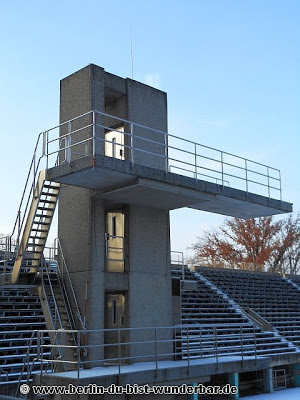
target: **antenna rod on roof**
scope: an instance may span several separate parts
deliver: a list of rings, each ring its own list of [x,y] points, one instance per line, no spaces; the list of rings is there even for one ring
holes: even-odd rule
[[[131,76],[133,80],[133,47],[132,32],[132,23],[130,26],[130,34],[131,50]]]

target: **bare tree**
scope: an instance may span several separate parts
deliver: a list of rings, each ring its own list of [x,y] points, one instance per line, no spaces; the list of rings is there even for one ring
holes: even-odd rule
[[[190,261],[194,264],[211,265],[219,267],[242,269],[249,269],[259,271],[265,271],[287,273],[297,273],[300,267],[300,218],[298,215],[295,219],[290,215],[286,220],[274,221],[273,217],[264,217],[246,220],[236,218],[230,219],[226,219],[224,224],[216,230],[211,230],[204,232],[203,238],[198,238],[197,242],[190,247],[196,252],[194,256]]]

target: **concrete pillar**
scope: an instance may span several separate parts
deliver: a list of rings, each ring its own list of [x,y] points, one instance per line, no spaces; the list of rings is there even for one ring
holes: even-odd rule
[[[190,400],[198,400],[198,395],[197,393],[193,393],[195,394],[187,395],[187,399]],[[192,385],[193,387],[197,387],[197,383],[193,383]]]
[[[228,376],[229,384],[232,386],[237,386],[235,387],[239,388],[239,377],[238,373],[234,372],[233,373],[229,373]],[[237,394],[231,395],[230,394],[230,398],[235,399],[239,399],[239,392],[235,393]]]
[[[169,231],[169,211],[159,209],[159,204],[153,204],[153,207],[141,207],[131,204],[118,204],[99,198],[92,189],[63,185],[60,195],[59,208],[58,235],[63,246],[64,253],[81,314],[85,316],[87,329],[99,330],[105,328],[105,297],[107,293],[121,293],[125,296],[126,308],[123,327],[159,327],[172,325],[172,308]],[[60,122],[62,123],[92,110],[96,110],[165,132],[167,131],[167,97],[166,93],[130,79],[124,79],[108,73],[102,68],[91,64],[61,81],[60,106]],[[129,209],[127,223],[125,273],[116,273],[105,271],[105,231],[105,212],[117,207]],[[135,163],[165,169],[165,135],[135,125],[133,144],[138,150],[134,154]],[[60,131],[61,136],[77,129],[76,133],[72,134],[72,143],[81,139],[89,139],[92,134],[92,128],[79,130],[92,122],[91,114],[81,121],[75,121],[62,127]],[[142,333],[135,331],[124,341],[146,339],[153,340],[156,335],[158,340],[172,338],[172,332],[161,330]],[[96,140],[95,157],[104,153],[104,127],[97,127],[95,132]],[[88,145],[74,146],[67,161],[75,160],[78,152],[91,155],[92,141],[87,141]],[[103,347],[89,351],[86,361],[92,362],[87,367],[97,366],[92,361],[103,359]],[[118,121],[111,117],[97,115],[97,125],[103,124],[114,129]],[[86,342],[90,345],[103,343],[105,339],[102,333],[96,332],[88,335]],[[130,351],[130,355],[153,354],[154,349],[136,345]],[[172,344],[158,344],[158,353],[172,353]],[[125,144],[130,145],[130,141],[126,135]],[[125,123],[125,132],[130,128]],[[71,307],[75,306],[71,298]]]
[[[300,364],[296,364],[292,367],[294,367],[294,383],[296,387],[300,387]]]
[[[267,368],[269,369],[264,370],[264,389],[265,393],[273,393],[273,369],[271,368]]]

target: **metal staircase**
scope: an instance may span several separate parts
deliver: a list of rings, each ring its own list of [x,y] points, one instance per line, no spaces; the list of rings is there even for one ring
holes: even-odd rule
[[[59,183],[45,181],[46,170],[41,170],[39,174],[32,198],[31,204],[28,213],[22,236],[18,247],[11,276],[11,284],[16,284],[19,280],[21,268],[25,260],[29,261],[30,268],[26,271],[34,277],[37,271],[37,268],[40,263],[57,203],[60,186]]]

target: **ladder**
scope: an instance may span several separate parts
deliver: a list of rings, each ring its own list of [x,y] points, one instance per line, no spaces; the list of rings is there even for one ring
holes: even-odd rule
[[[26,222],[17,252],[11,276],[11,284],[16,284],[19,280],[22,265],[24,265],[26,261],[30,268],[29,272],[34,278],[41,260],[53,218],[58,199],[60,184],[54,182],[46,181],[46,170],[40,171],[34,191]]]

